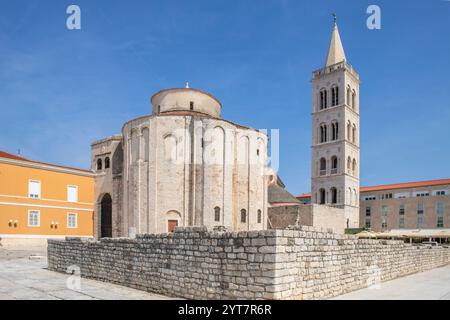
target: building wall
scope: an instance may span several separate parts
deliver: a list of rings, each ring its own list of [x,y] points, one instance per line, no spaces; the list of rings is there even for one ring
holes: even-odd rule
[[[324,299],[414,273],[445,265],[450,262],[450,249],[441,246],[430,248],[406,244],[402,241],[370,240],[359,240],[354,236],[335,234],[310,227],[300,226],[295,230],[272,230],[241,232],[208,232],[205,227],[179,229],[171,234],[138,235],[136,239],[103,239],[99,241],[84,241],[80,239],[49,240],[48,259],[49,270],[65,272],[70,265],[79,265],[82,276],[176,297],[192,299]]]
[[[359,140],[360,125],[359,120],[359,77],[349,64],[343,62],[336,65],[324,68],[314,72],[312,81],[313,91],[312,116],[312,167],[311,171],[312,183],[311,187],[312,203],[320,204],[320,190],[325,189],[325,204],[331,204],[341,206],[345,211],[345,220],[349,227],[357,227],[359,223]],[[320,109],[320,93],[323,89],[327,91],[327,108]],[[339,91],[337,106],[332,106],[332,87],[337,87]],[[320,129],[325,124],[327,128],[327,142],[320,141]],[[332,140],[332,123],[338,123],[338,136],[337,140]],[[320,172],[320,158],[326,159],[326,172]],[[335,173],[331,171],[333,155],[337,157],[337,169]],[[332,187],[337,189],[336,203],[332,202]],[[346,162],[350,157],[352,165],[349,169]],[[347,93],[348,88],[352,94],[348,98]],[[353,161],[355,161],[355,168],[353,171]],[[355,99],[351,98],[354,91]],[[352,130],[355,125],[355,131]]]
[[[424,208],[422,229],[428,229],[437,228],[437,203],[442,203],[444,207],[443,224],[442,228],[450,228],[450,185],[441,185],[439,186],[429,186],[413,188],[397,189],[388,189],[377,191],[361,192],[360,227],[366,227],[366,221],[366,208],[370,207],[370,228],[375,231],[381,231],[402,228],[400,224],[400,205],[404,205],[405,211],[403,228],[410,229],[414,229],[418,228],[418,216],[417,208],[419,203],[422,203]],[[382,229],[382,207],[387,206],[387,226]],[[434,191],[446,190],[447,195],[439,196],[434,195]],[[428,196],[419,197],[415,196],[415,192],[423,192],[429,192]],[[386,199],[382,199],[382,195],[392,194],[392,198]],[[365,200],[366,197],[375,197],[377,200]],[[408,197],[404,198],[396,198],[403,195]]]
[[[308,205],[302,204],[298,205],[282,206],[271,207],[268,209],[270,222],[269,227],[272,229],[285,229],[289,227],[301,225],[306,226],[311,226],[316,228],[329,229],[338,234],[344,234],[346,226],[345,223],[345,216],[344,209],[325,205],[307,204]]]
[[[30,163],[9,161],[9,164],[1,159],[0,164],[0,237],[4,238],[39,237],[46,237],[70,235],[79,236],[93,236],[93,211],[94,181],[91,173],[61,168],[48,169],[49,165],[45,165],[46,169],[41,168],[42,166]],[[29,198],[29,180],[40,181],[41,190],[39,199]],[[37,210],[40,214],[40,225],[32,227],[28,225],[28,216],[29,210]],[[78,186],[78,202],[68,202],[67,195],[67,185]],[[68,228],[67,218],[67,213],[77,213],[77,228]]]
[[[210,226],[221,225],[236,230],[255,230],[264,228],[267,217],[267,190],[265,180],[265,165],[267,158],[267,136],[255,130],[242,127],[220,119],[190,115],[184,116],[165,115],[144,117],[126,123],[123,128],[124,159],[123,186],[123,204],[128,226],[135,229],[137,233],[153,233],[166,232],[168,228],[168,220],[177,220],[179,226],[205,225]],[[216,207],[220,208],[220,221],[215,221],[214,214]],[[243,208],[246,212],[246,222],[241,222],[240,213]],[[257,221],[257,211],[261,209],[262,219]]]

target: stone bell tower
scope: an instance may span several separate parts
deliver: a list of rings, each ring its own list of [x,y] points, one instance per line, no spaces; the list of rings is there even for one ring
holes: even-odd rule
[[[359,75],[347,61],[336,22],[335,17],[331,39],[324,67],[313,72],[312,81],[313,90],[312,119],[312,180],[311,191],[312,203],[344,208],[346,228],[359,228],[359,169],[360,165],[359,128],[360,123],[359,108]]]

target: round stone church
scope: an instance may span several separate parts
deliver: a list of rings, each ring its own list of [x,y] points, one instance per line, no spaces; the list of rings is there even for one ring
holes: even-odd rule
[[[153,114],[128,121],[123,125],[121,133],[92,143],[92,169],[96,172],[95,189],[97,204],[94,215],[96,237],[122,237],[133,236],[138,233],[157,233],[172,232],[176,226],[190,226],[225,227],[229,230],[259,230],[267,228],[267,184],[266,180],[267,146],[267,135],[259,131],[221,118],[222,105],[217,98],[200,90],[187,88],[161,90],[151,97]]]

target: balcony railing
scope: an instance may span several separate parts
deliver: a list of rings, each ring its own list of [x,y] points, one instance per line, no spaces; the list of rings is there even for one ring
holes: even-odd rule
[[[345,69],[347,70],[358,79],[359,79],[359,77],[358,73],[354,70],[352,66],[344,60],[344,61],[335,64],[330,66],[313,71],[313,78],[315,78],[335,71],[341,69]]]

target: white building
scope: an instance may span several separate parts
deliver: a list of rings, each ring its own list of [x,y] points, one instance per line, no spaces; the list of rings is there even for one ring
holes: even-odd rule
[[[221,118],[221,102],[211,95],[196,89],[183,88],[163,90],[152,96],[153,113],[127,122],[122,129],[123,133],[92,143],[92,163],[96,176],[96,198],[98,202],[95,212],[95,235],[101,237],[129,236],[138,233],[159,233],[172,231],[175,226],[224,226],[232,230],[255,230],[267,228],[267,188],[264,174],[267,160],[267,136],[259,131],[230,122]]]

